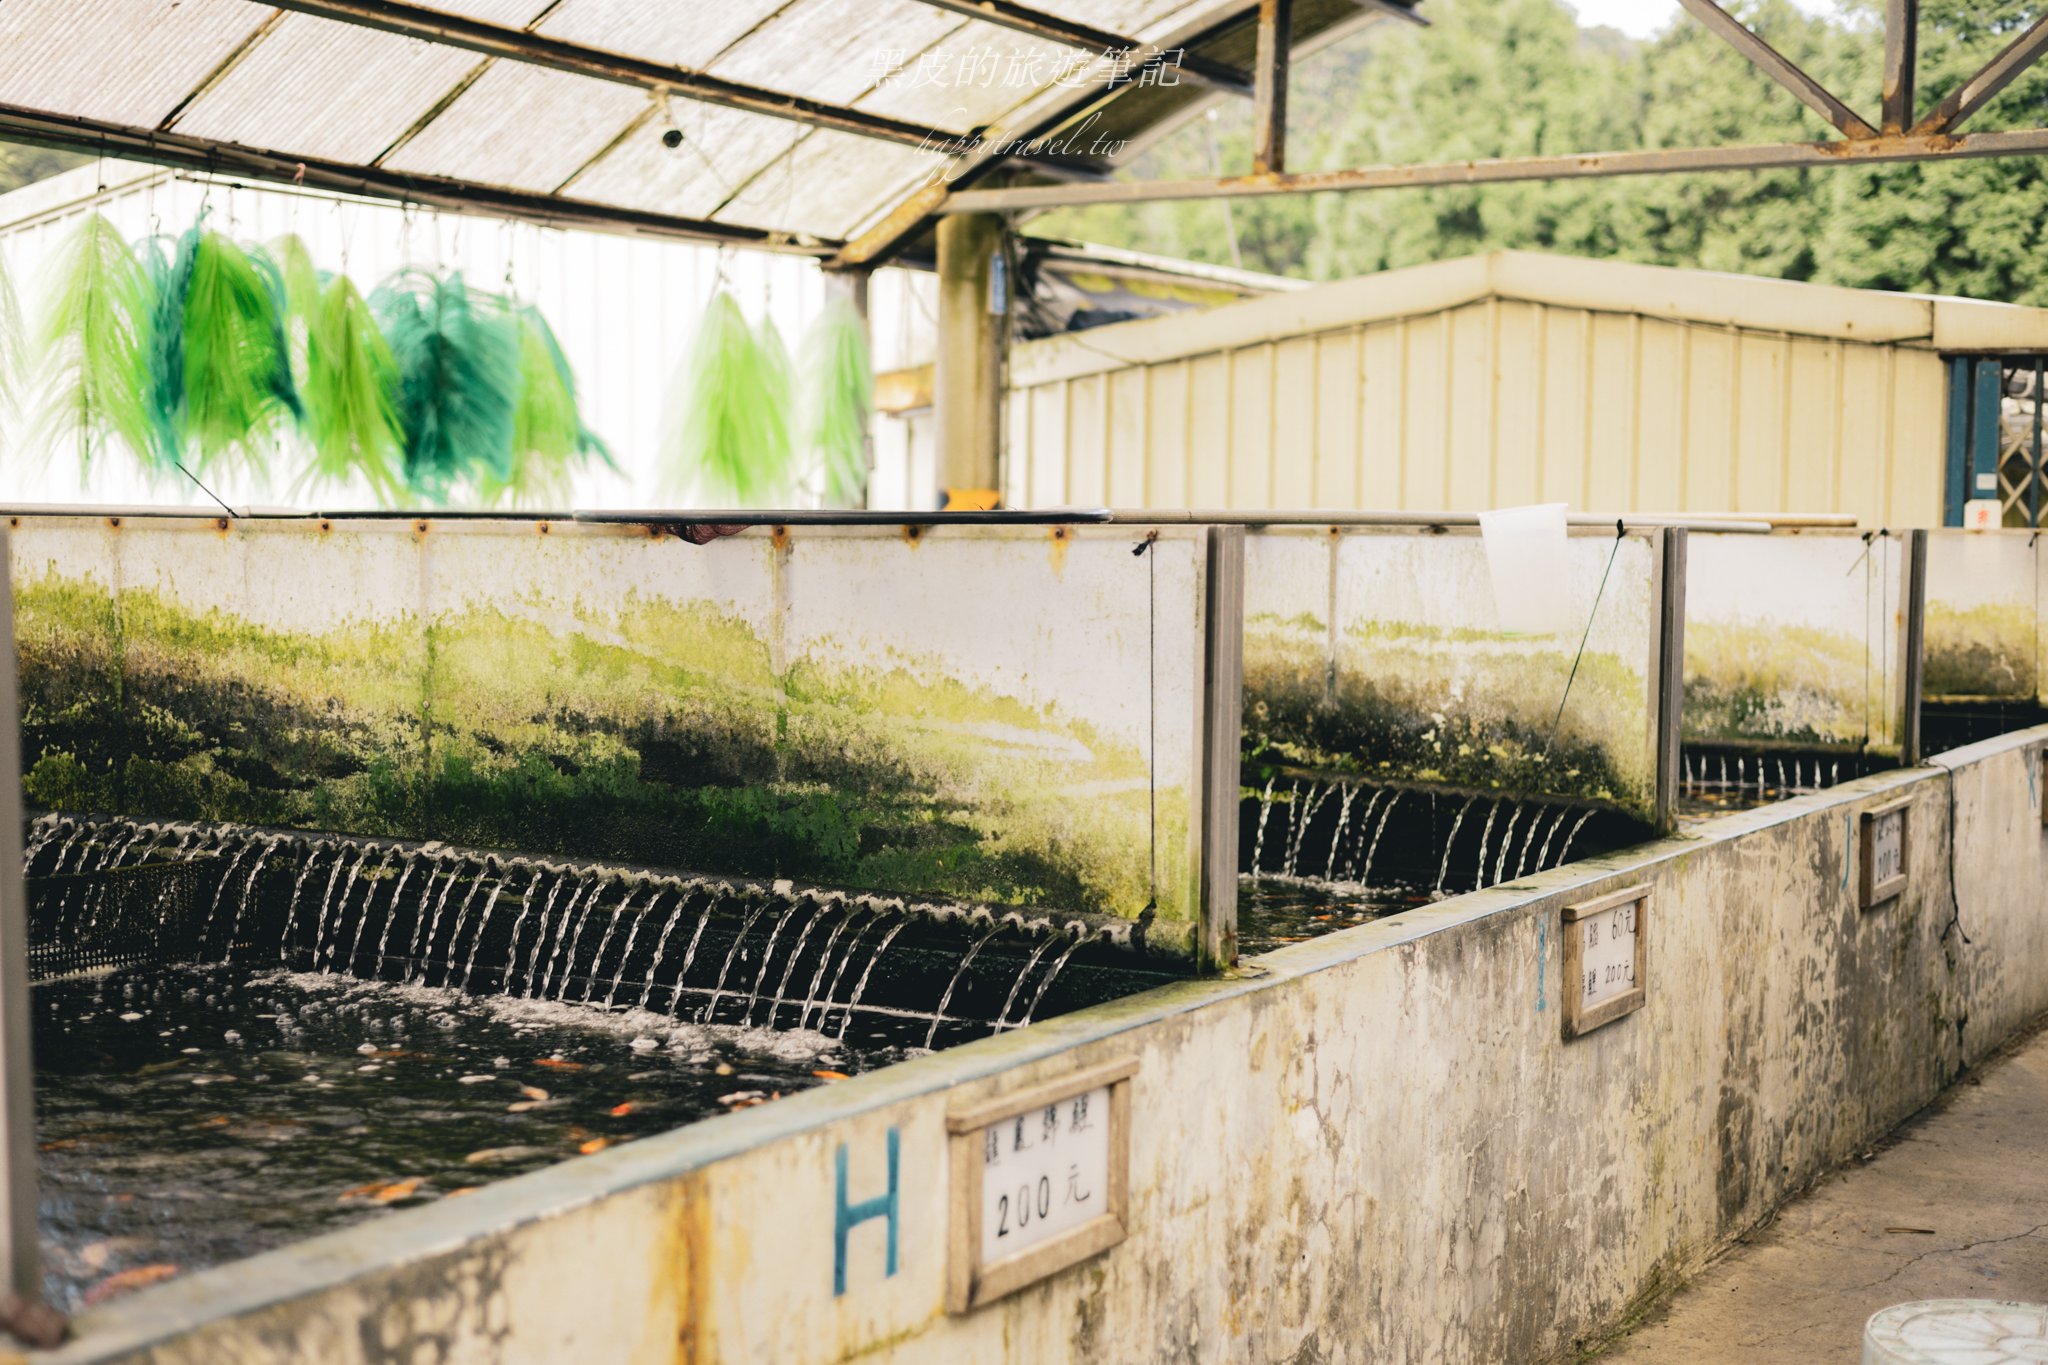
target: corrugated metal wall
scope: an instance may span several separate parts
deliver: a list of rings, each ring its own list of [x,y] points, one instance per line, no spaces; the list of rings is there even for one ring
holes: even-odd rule
[[[1945,400],[1943,365],[1928,342],[1860,341],[1506,297],[1490,292],[1472,301],[1290,335],[1248,305],[1190,323],[1183,353],[1161,356],[1159,344],[1125,348],[1115,327],[1061,340],[1064,351],[1013,363],[1006,492],[1015,505],[1088,504],[1260,508],[1477,509],[1551,499],[1598,511],[1848,511],[1870,524],[1940,524]],[[1098,339],[1103,360],[1075,363],[1073,347]],[[1144,353],[1140,363],[1117,365],[1115,355]]]

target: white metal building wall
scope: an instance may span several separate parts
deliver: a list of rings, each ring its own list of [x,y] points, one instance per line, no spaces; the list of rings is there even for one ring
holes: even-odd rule
[[[1598,511],[1852,511],[1868,525],[1940,524],[1947,392],[1939,351],[2048,346],[2048,314],[2041,310],[1500,252],[1222,308],[1198,317],[1125,324],[1021,346],[1011,360],[1006,491],[1012,504],[1285,508],[1479,509],[1547,499]]]

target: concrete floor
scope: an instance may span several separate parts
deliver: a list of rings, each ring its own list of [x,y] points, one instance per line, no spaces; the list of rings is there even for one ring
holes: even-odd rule
[[[1853,1365],[1860,1357],[1863,1324],[1872,1313],[1895,1302],[1946,1297],[2048,1301],[2048,1032],[2040,1032],[1985,1065],[1892,1135],[1864,1160],[1829,1178],[1746,1239],[1597,1357],[1602,1365]]]

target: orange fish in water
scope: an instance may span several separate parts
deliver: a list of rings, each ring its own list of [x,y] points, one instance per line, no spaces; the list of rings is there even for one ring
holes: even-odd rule
[[[389,1182],[374,1182],[349,1189],[338,1197],[339,1201],[367,1198],[378,1204],[390,1204],[409,1197],[416,1193],[422,1183],[421,1177]]]
[[[538,1060],[537,1065],[557,1069],[575,1071],[585,1069],[585,1064],[557,1058],[544,1058]]]
[[[630,1115],[636,1108],[635,1104],[629,1101],[614,1106],[608,1111],[612,1117],[624,1117]]]
[[[823,1069],[818,1069],[811,1072],[814,1077],[830,1082],[842,1081],[850,1078],[847,1074],[835,1070]]]
[[[588,1155],[597,1153],[612,1145],[612,1139],[601,1137],[595,1137],[581,1143],[578,1150],[581,1154]]]
[[[97,1283],[84,1294],[83,1301],[86,1306],[93,1306],[125,1293],[165,1280],[179,1273],[180,1266],[169,1263],[156,1263],[123,1270]]]

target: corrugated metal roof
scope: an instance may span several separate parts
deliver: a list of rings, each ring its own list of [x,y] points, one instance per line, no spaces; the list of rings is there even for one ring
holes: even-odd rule
[[[868,228],[973,147],[977,132],[1023,137],[1104,103],[1106,65],[1077,38],[1060,43],[918,0],[437,0],[403,15],[337,0],[276,6],[245,0],[5,0],[0,5],[0,115],[14,132],[189,165],[216,165],[248,176],[293,176],[317,161],[321,184],[401,196],[427,193],[415,177],[438,177],[437,200],[519,212],[500,191],[574,199],[638,213],[638,229],[719,234],[719,223],[765,230],[781,240],[828,246]],[[1141,42],[1188,42],[1241,53],[1254,0],[1034,0],[1038,11]],[[1297,0],[1297,42],[1362,23],[1356,0]],[[1118,90],[1146,127],[1214,96],[1191,83],[1186,90]],[[1141,132],[1098,112],[1098,125],[1115,135]],[[672,119],[685,145],[662,145]]]

